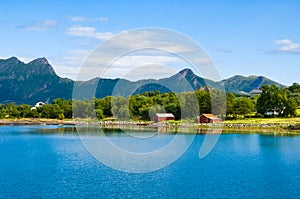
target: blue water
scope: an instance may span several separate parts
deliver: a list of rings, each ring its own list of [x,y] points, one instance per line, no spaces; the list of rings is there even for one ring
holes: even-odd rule
[[[205,159],[198,159],[198,153],[205,135],[197,135],[192,145],[182,157],[172,164],[160,170],[141,174],[135,174],[114,170],[98,162],[94,157],[89,154],[72,128],[65,128],[52,126],[46,129],[30,126],[24,127],[2,126],[0,130],[0,198],[246,198],[300,198],[300,136],[290,137],[253,134],[246,135],[232,134],[222,135],[212,152]],[[113,139],[124,139],[121,136]]]

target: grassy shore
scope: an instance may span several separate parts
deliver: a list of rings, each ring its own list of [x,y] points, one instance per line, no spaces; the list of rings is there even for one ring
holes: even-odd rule
[[[75,121],[71,119],[67,120],[50,119],[46,118],[17,118],[13,119],[0,119],[0,125],[74,125],[75,123]]]
[[[120,128],[118,129],[126,128],[130,128],[135,129],[149,127],[154,128],[158,128],[167,129],[167,131],[177,129],[195,129],[200,132],[204,132],[208,129],[223,129],[223,133],[236,131],[241,132],[273,132],[291,132],[300,133],[300,117],[296,117],[292,118],[250,118],[234,120],[227,120],[222,123],[210,124],[197,124],[191,121],[171,121],[160,123],[147,122],[139,121],[101,121],[93,119],[84,119],[79,121],[80,123],[84,124],[88,123],[98,125],[99,123],[101,127],[106,128]],[[79,120],[70,119],[66,120],[50,119],[40,118],[22,118],[18,119],[0,119],[0,125],[75,125]]]
[[[224,122],[224,130],[229,130],[227,131],[234,130],[249,130],[254,131],[252,130],[257,130],[261,131],[262,130],[267,131],[265,130],[284,131],[288,131],[299,132],[300,134],[300,117],[295,117],[291,118],[251,118],[235,120],[228,120]]]
[[[266,124],[283,125],[293,125],[300,124],[300,117],[293,117],[291,118],[249,118],[243,119],[231,120],[227,120],[223,123],[228,124],[258,124],[256,125],[262,124]]]

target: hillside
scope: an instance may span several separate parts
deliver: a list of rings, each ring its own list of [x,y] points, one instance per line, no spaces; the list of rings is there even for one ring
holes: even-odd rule
[[[0,103],[6,103],[13,102],[19,104],[24,103],[33,104],[38,101],[49,102],[56,98],[60,98],[71,99],[74,84],[73,80],[59,77],[55,72],[53,68],[48,62],[46,58],[38,58],[26,64],[14,57],[7,59],[0,59]],[[95,96],[88,96],[92,88],[96,88],[96,97],[99,98],[114,94],[124,96],[141,93],[148,91],[158,90],[162,93],[167,92],[183,92],[195,90],[205,86],[209,86],[215,88],[219,88],[223,83],[227,92],[242,93],[246,94],[252,91],[260,88],[262,84],[275,84],[281,87],[285,86],[265,77],[259,76],[249,76],[251,77],[236,76],[217,82],[200,77],[194,74],[192,70],[185,69],[170,77],[157,80],[149,79],[133,82],[123,79],[115,79],[95,78],[88,81],[75,82],[83,90],[81,98],[92,97]]]
[[[45,101],[43,102],[51,101],[58,97],[69,99],[71,98],[71,93],[73,86],[74,81],[64,78],[58,77],[52,67],[45,58],[36,59],[26,64],[20,61],[17,58],[13,57],[6,60],[0,60],[0,103],[16,102],[17,104],[22,103],[27,103],[32,104],[38,101]]]
[[[265,77],[261,76],[252,76],[246,77],[238,75],[232,77],[221,81],[223,84],[224,82],[224,86],[227,92],[244,93],[249,93],[254,90],[261,88],[262,85],[265,84],[271,85],[274,84],[282,88],[285,86],[281,84],[271,80]]]

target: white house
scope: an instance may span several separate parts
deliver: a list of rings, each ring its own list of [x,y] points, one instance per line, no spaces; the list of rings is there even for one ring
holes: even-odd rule
[[[32,108],[31,106],[31,110],[38,109],[36,108],[41,107],[46,103],[41,102],[37,102]]]

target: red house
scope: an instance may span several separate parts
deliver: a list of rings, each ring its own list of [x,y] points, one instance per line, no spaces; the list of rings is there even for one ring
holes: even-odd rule
[[[211,123],[222,122],[222,119],[217,117],[218,116],[216,116],[212,114],[203,114],[197,117],[197,122],[200,123]]]
[[[175,116],[171,113],[156,113],[154,116],[154,121],[156,122],[160,122],[170,120],[174,120],[175,118]]]

